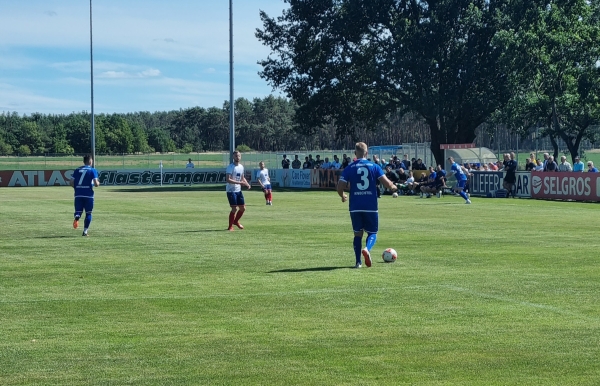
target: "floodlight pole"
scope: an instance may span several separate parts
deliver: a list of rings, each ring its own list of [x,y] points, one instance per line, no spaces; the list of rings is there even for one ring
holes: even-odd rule
[[[94,107],[94,86],[93,79],[94,81],[93,68],[93,46],[92,23],[92,0],[90,0],[90,64],[91,72],[90,70],[91,82],[91,153],[93,162],[92,166],[94,167],[96,166],[95,145],[95,130]]]
[[[229,0],[229,32],[230,60],[230,127],[230,139],[229,158],[229,162],[232,162],[233,153],[235,150],[235,119],[234,92],[234,70],[233,47],[233,6],[232,1],[234,0]]]

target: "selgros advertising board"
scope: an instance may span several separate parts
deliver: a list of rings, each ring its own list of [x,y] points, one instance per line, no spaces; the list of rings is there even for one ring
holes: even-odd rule
[[[600,173],[592,173],[586,172],[582,173],[572,172],[532,172],[532,197],[544,199],[566,199],[582,201],[600,201]]]
[[[504,172],[483,172],[475,171],[470,179],[470,194],[476,196],[487,196],[488,193],[492,193],[499,189],[503,189],[503,184]],[[515,184],[516,194],[517,197],[531,197],[531,179],[530,172],[517,172],[516,175],[517,180]]]

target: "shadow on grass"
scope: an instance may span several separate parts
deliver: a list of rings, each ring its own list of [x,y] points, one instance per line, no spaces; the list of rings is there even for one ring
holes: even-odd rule
[[[172,192],[195,191],[216,191],[225,192],[225,184],[214,185],[210,185],[195,185],[191,186],[175,185],[153,186],[125,187],[115,190],[118,192],[132,193],[159,192]],[[310,189],[282,188],[274,188],[272,192],[301,192],[310,191]],[[261,191],[260,186],[253,185],[251,191]],[[243,190],[244,193],[249,192],[245,187]],[[114,185],[109,187],[115,187]]]
[[[345,266],[341,267],[318,267],[308,268],[290,269],[286,269],[271,271],[266,272],[268,273],[291,273],[310,272],[314,272],[329,271],[341,269],[353,269],[353,267],[348,266]]]

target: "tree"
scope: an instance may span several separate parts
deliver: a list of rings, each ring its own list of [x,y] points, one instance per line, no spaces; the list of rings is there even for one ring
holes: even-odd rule
[[[501,113],[498,119],[508,123],[513,131],[525,134],[534,127],[541,127],[541,136],[549,136],[554,148],[554,156],[558,158],[558,146],[557,139],[563,139],[573,160],[579,151],[582,139],[588,139],[595,143],[598,139],[595,127],[600,124],[600,45],[600,24],[598,18],[600,6],[598,1],[575,0],[551,1],[550,6],[539,10],[532,21],[530,31],[514,38],[515,64],[524,70],[517,73],[513,81],[515,89],[520,90]]]
[[[272,55],[259,63],[264,67],[261,75],[274,87],[282,89],[300,105],[297,115],[302,132],[311,134],[324,123],[335,122],[339,135],[354,135],[359,127],[375,127],[376,123],[387,120],[391,113],[414,111],[426,121],[431,133],[431,149],[439,164],[444,155],[439,144],[474,142],[476,128],[488,119],[494,111],[504,106],[512,95],[507,76],[512,69],[510,61],[505,59],[506,47],[500,37],[503,31],[516,32],[527,13],[512,7],[534,6],[540,2],[534,0],[522,3],[506,0],[318,0],[310,1],[287,0],[291,6],[276,20],[261,12],[264,29],[257,31],[256,36],[272,50]]]

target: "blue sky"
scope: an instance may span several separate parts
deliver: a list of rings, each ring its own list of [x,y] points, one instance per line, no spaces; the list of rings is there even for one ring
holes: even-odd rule
[[[139,111],[166,111],[195,106],[207,107],[220,106],[229,98],[229,0],[93,0],[94,72],[94,108],[96,113],[121,113]],[[63,114],[91,110],[90,93],[89,0],[1,0],[0,8],[0,112]],[[270,52],[254,36],[255,29],[262,27],[258,10],[264,10],[271,16],[279,16],[287,5],[281,0],[234,0],[234,27],[235,97],[261,98],[270,94],[281,95],[258,76],[258,60],[266,58]]]

